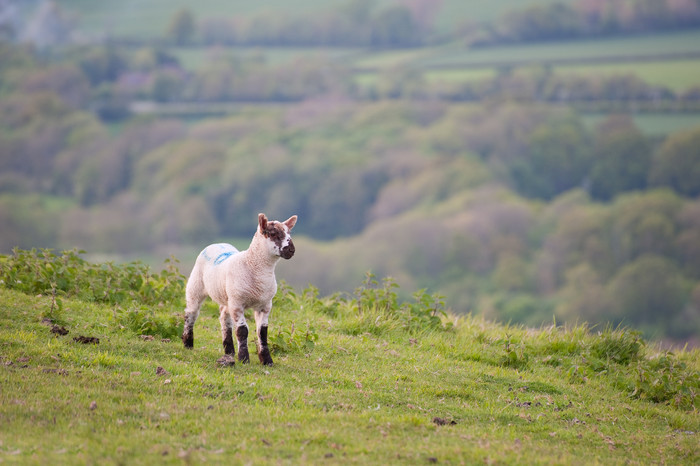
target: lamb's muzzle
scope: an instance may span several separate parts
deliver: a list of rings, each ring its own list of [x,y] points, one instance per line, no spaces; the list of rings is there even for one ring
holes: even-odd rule
[[[198,316],[203,300],[208,296],[219,305],[223,344],[226,355],[234,355],[233,336],[238,340],[238,360],[245,363],[249,362],[247,339],[248,335],[248,328],[244,313],[245,309],[253,309],[256,323],[258,359],[265,365],[273,364],[267,341],[268,321],[277,287],[274,270],[279,258],[290,259],[296,251],[290,233],[297,220],[296,214],[283,222],[269,221],[265,215],[261,213],[258,218],[258,228],[248,249],[240,252],[230,244],[214,244],[206,247],[200,254],[187,282],[186,295],[185,323],[182,338],[185,347],[192,348],[194,340],[193,328]]]
[[[289,259],[293,256],[295,252],[295,248],[293,243],[290,238],[288,245],[282,248],[280,256],[285,259]]]

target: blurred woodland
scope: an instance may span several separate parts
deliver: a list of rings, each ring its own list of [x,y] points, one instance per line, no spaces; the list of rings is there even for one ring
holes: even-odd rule
[[[633,73],[563,72],[558,67],[573,58],[526,61],[530,44],[591,41],[681,33],[700,38],[700,0],[582,0],[540,3],[525,7],[512,0],[489,19],[461,19],[439,28],[441,8],[456,11],[452,1],[335,1],[305,13],[291,14],[273,9],[238,14],[232,6],[204,16],[194,7],[161,6],[159,29],[125,33],[90,25],[90,1],[27,2],[0,0],[0,252],[7,254],[14,248],[78,248],[103,257],[159,262],[174,253],[187,271],[191,260],[208,242],[229,241],[244,249],[253,233],[258,211],[277,219],[299,214],[295,239],[298,255],[280,266],[280,277],[295,286],[315,285],[325,295],[354,289],[367,271],[394,278],[407,293],[423,288],[444,294],[451,309],[533,326],[553,322],[623,323],[658,338],[695,342],[700,336],[700,75],[688,77],[688,86],[667,86]],[[488,75],[450,80],[446,72],[476,66],[431,62],[430,55],[502,50],[509,46],[516,58],[483,66]],[[698,123],[660,132],[640,128],[639,115],[696,116]],[[700,48],[653,51],[641,61],[700,63]],[[276,60],[267,48],[292,54]],[[596,60],[582,57],[584,69]],[[217,1],[202,2],[214,10]]]

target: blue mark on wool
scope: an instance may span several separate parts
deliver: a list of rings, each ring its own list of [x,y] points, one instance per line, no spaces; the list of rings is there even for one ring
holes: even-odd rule
[[[219,265],[231,256],[235,254],[235,252],[233,251],[228,251],[230,252],[225,252],[219,255],[214,261],[214,265]]]
[[[200,256],[204,258],[208,263],[213,261],[213,265],[218,265],[222,263],[230,257],[235,254],[239,252],[239,251],[229,244],[222,243],[218,244],[210,245],[201,252]]]

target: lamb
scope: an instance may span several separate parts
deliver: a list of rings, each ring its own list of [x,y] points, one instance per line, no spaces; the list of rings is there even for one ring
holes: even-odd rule
[[[273,365],[268,345],[268,321],[272,305],[272,300],[277,290],[275,267],[280,258],[289,259],[295,254],[295,248],[289,233],[297,221],[296,214],[283,222],[271,221],[261,212],[258,216],[258,227],[248,249],[240,252],[232,245],[223,243],[209,245],[198,256],[186,286],[186,298],[185,321],[182,340],[186,348],[192,348],[194,341],[193,327],[198,317],[203,300],[208,296],[219,305],[223,345],[225,354],[233,361],[234,349],[232,332],[235,324],[238,344],[238,362],[249,363],[248,340],[248,328],[244,313],[245,309],[253,309],[256,324],[257,338],[257,351],[260,362],[265,365]]]

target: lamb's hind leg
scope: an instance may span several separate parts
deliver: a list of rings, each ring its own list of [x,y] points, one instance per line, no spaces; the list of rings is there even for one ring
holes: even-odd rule
[[[230,304],[229,307],[233,321],[236,327],[236,335],[238,343],[238,361],[242,363],[249,363],[248,336],[248,327],[246,322],[243,308]]]
[[[222,305],[220,308],[220,319],[222,334],[222,338],[224,350],[225,354],[230,355],[234,355],[234,347],[232,333],[233,326],[233,322],[231,317],[226,307]]]
[[[186,294],[186,299],[187,305],[185,311],[184,327],[182,337],[183,344],[187,348],[192,348],[194,339],[193,330],[194,325],[198,317],[202,303],[206,296],[202,294],[198,294],[195,290],[191,290],[189,285]]]

